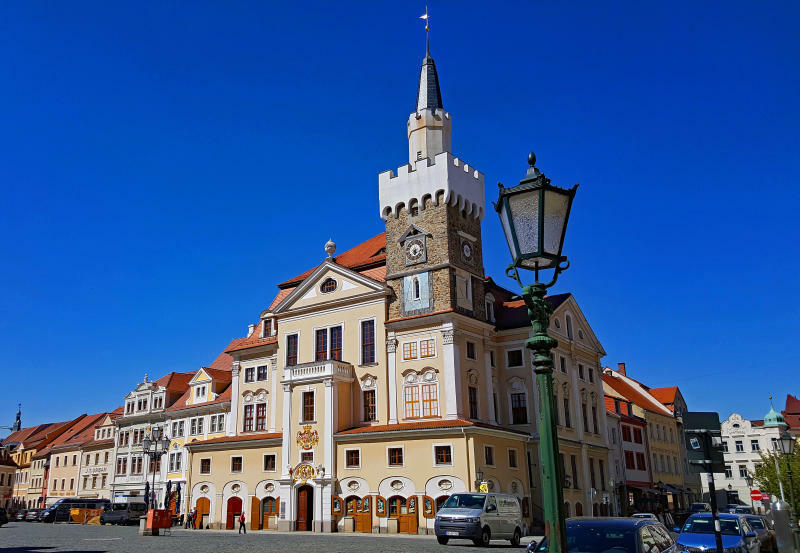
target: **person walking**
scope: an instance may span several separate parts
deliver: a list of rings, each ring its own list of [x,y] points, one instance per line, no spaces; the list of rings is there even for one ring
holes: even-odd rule
[[[245,514],[243,511],[240,515],[239,520],[239,532],[237,533],[241,534],[243,530],[246,535],[247,531],[246,533],[246,526],[245,524],[246,520]]]
[[[191,515],[190,522],[192,530],[193,529],[197,529],[197,509],[196,507],[192,510]]]

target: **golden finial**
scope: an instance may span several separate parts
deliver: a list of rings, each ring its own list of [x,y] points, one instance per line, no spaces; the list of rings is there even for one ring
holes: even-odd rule
[[[426,40],[426,52],[429,56],[429,18],[428,7],[426,4],[426,11],[424,15],[420,16],[420,18],[425,20]]]

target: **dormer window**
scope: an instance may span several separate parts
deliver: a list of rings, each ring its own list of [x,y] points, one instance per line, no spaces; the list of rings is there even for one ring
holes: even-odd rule
[[[337,286],[336,281],[332,278],[328,278],[320,285],[320,291],[323,293],[329,293],[335,291]]]
[[[203,386],[197,386],[195,390],[195,399],[197,400],[201,400],[205,401],[206,397],[206,385],[201,385]]]

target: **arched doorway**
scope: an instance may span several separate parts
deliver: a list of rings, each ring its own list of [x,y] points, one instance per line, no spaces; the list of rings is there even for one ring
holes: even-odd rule
[[[239,516],[242,512],[242,502],[241,498],[232,495],[227,502],[227,506],[226,529],[231,530],[235,528],[235,524]]]
[[[269,529],[269,517],[278,516],[279,504],[278,500],[271,496],[264,497],[261,502],[261,511],[262,515],[261,520],[261,529]]]
[[[296,530],[301,531],[311,531],[313,526],[313,488],[309,485],[305,485],[298,488],[297,493],[297,509]]]
[[[208,517],[210,510],[210,498],[202,497],[197,499],[195,506],[197,510],[196,518],[194,522],[194,527],[200,529],[204,528],[204,517]]]
[[[576,502],[575,507],[575,515],[576,517],[583,516],[583,510],[582,503],[580,502]]]
[[[388,517],[398,519],[398,533],[417,534],[418,527],[417,506],[417,499],[415,495],[407,499],[400,496],[394,496],[388,499]]]
[[[354,523],[354,532],[371,533],[372,529],[371,510],[371,498],[368,496],[363,499],[357,496],[348,496],[345,500],[345,512],[346,516],[353,517]]]

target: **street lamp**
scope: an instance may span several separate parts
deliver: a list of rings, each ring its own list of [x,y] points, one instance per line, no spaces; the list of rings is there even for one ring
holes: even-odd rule
[[[538,425],[540,436],[539,448],[542,474],[542,504],[545,521],[545,532],[548,537],[548,550],[552,553],[566,552],[566,533],[563,509],[563,478],[560,473],[557,429],[554,416],[553,363],[551,350],[559,343],[547,334],[553,308],[545,299],[546,290],[555,284],[559,274],[569,266],[567,259],[561,255],[568,220],[577,185],[570,189],[564,189],[553,186],[548,178],[535,167],[536,157],[532,152],[528,157],[529,167],[525,176],[516,187],[508,188],[499,183],[499,196],[495,204],[511,254],[513,263],[507,267],[506,274],[520,285],[534,335],[526,341],[526,347],[533,352],[533,364],[541,399]],[[535,283],[524,287],[518,272],[520,268],[534,271]],[[548,283],[539,282],[539,271],[554,269],[553,279]]]
[[[157,462],[168,451],[170,442],[169,438],[164,434],[161,427],[155,426],[151,428],[150,435],[145,437],[142,441],[142,445],[144,454],[149,457],[152,462],[153,467],[152,476],[152,488],[151,493],[153,497],[152,504],[153,509],[157,508],[155,497],[155,478]],[[145,498],[149,507],[151,502],[151,497]]]
[[[478,469],[476,471],[476,481],[475,486],[479,491],[480,487],[481,483],[482,483],[484,474],[482,470]]]
[[[794,514],[796,507],[793,486],[793,475],[791,467],[791,458],[793,454],[795,445],[795,438],[790,435],[789,432],[784,429],[779,436],[778,443],[781,453],[783,454],[786,465],[787,476],[789,481],[789,491],[791,507],[790,511],[792,514],[792,524],[793,528],[796,527],[794,519]]]

